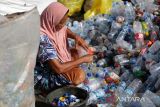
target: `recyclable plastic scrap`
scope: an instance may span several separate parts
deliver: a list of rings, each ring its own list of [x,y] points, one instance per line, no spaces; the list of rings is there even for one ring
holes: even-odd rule
[[[88,104],[97,104],[101,105],[110,104],[119,107],[126,107],[123,105],[128,105],[127,107],[145,107],[156,107],[160,106],[159,102],[159,98],[158,94],[160,89],[160,40],[160,5],[155,4],[154,0],[131,0],[131,2],[121,1],[112,3],[111,15],[104,14],[93,17],[88,20],[79,22],[70,20],[67,25],[71,30],[81,36],[88,44],[96,49],[94,53],[94,62],[91,64],[84,64],[80,66],[86,71],[86,79],[83,84],[78,86],[86,90],[90,93]],[[71,41],[69,45],[74,45]],[[138,100],[133,99],[138,97]]]
[[[61,107],[72,106],[77,103],[80,102],[80,98],[79,100],[76,96],[69,93],[66,93],[61,97],[53,99],[52,103],[50,104],[53,105],[55,107],[55,106],[58,107],[56,106]]]

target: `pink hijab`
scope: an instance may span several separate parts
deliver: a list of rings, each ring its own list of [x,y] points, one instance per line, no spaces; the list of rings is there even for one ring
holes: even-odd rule
[[[66,62],[71,61],[71,55],[67,48],[68,48],[67,41],[67,31],[66,33],[67,28],[66,26],[61,29],[62,30],[56,31],[55,26],[59,24],[62,19],[68,11],[68,10],[65,6],[60,3],[56,2],[55,2],[53,3],[52,3],[45,9],[41,15],[40,19],[41,23],[40,33],[43,35],[47,35],[52,42],[54,48],[56,49],[58,58],[62,61],[60,62]]]

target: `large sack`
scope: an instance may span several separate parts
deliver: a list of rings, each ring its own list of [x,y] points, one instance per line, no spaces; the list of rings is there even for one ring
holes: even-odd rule
[[[84,10],[85,12],[89,10],[89,8],[90,10],[93,4],[93,1],[95,0],[86,0],[84,6]]]
[[[0,26],[0,75],[0,107],[33,107],[35,106],[34,87],[34,68],[36,60],[37,50],[38,52],[39,40],[39,28],[40,24],[39,19],[39,15],[37,9],[34,8],[32,11],[26,13],[20,14],[16,14],[9,16],[8,15],[9,19],[7,19],[4,17],[0,16],[0,21],[4,23],[1,23]]]
[[[59,0],[57,1],[63,4],[68,8],[69,8],[69,11],[68,15],[71,16],[76,13],[80,11],[81,11],[81,10],[84,0]]]
[[[109,14],[112,7],[112,0],[94,0],[93,3],[93,4],[90,10],[87,11],[84,15],[84,19],[88,19],[96,15],[101,14]]]

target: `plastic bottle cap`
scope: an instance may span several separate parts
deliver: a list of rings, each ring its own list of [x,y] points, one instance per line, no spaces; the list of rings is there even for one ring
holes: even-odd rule
[[[96,74],[95,77],[98,78],[99,78],[99,74]]]
[[[61,101],[65,101],[65,97],[60,97],[59,100]]]
[[[87,76],[90,77],[93,75],[91,73],[87,73]]]
[[[141,33],[137,33],[135,36],[135,38],[136,40],[141,39],[145,38],[143,37],[145,36]]]

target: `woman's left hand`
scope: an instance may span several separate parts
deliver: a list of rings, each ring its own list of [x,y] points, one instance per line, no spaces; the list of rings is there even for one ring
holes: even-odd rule
[[[77,45],[78,45],[82,47],[88,52],[89,48],[90,49],[89,45],[85,42],[86,41],[81,38],[79,36],[77,40],[76,39]]]

